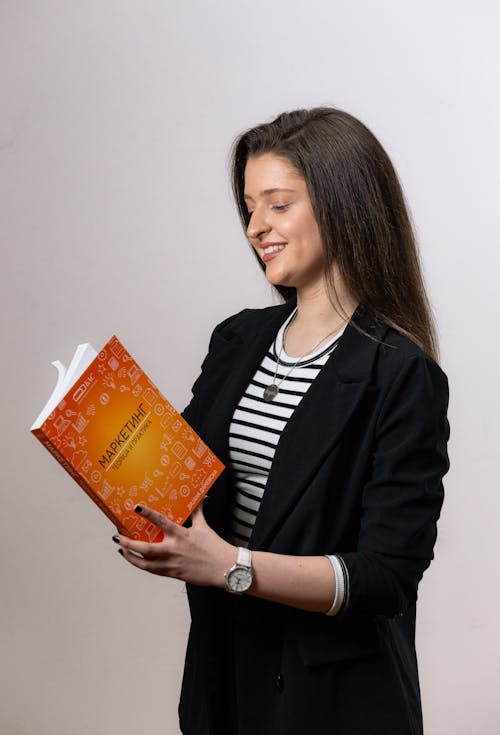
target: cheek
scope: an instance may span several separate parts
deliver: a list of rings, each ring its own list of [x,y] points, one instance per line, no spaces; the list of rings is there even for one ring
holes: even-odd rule
[[[323,257],[323,250],[321,237],[318,229],[315,223],[314,223],[303,230],[303,243],[307,246],[307,250],[310,256],[315,258],[315,259]]]
[[[299,230],[295,221],[288,219],[281,219],[275,223],[273,229],[279,234],[285,238],[283,239],[289,240],[293,237],[297,237],[297,234]]]
[[[295,241],[307,243],[314,241],[319,235],[315,221],[311,222],[309,218],[305,217],[295,217],[284,219],[276,223],[276,230],[288,239],[294,239]]]
[[[319,228],[315,218],[311,212],[307,211],[296,222],[297,231],[308,244],[315,249],[319,246],[321,249],[321,238]]]

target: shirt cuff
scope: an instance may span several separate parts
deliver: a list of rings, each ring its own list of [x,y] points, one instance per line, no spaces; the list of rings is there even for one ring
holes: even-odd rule
[[[336,590],[334,599],[331,607],[325,614],[328,616],[333,616],[338,614],[347,598],[349,580],[348,579],[348,572],[338,556],[334,555],[325,555],[331,563],[335,575],[336,585]]]

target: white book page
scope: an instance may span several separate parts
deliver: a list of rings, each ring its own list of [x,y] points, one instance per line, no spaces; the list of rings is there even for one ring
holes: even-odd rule
[[[57,360],[51,363],[58,370],[58,379],[55,387],[48,401],[33,424],[31,430],[39,428],[57,406],[61,400],[68,391],[77,381],[97,355],[97,351],[88,343],[83,343],[78,346],[67,370],[61,362]]]

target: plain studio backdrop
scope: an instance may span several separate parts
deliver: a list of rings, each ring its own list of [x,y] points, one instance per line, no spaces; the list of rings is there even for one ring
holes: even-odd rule
[[[269,305],[274,299],[249,250],[231,202],[226,162],[235,134],[286,109],[331,103],[360,117],[382,141],[398,169],[417,227],[425,274],[440,329],[443,366],[451,379],[451,469],[434,562],[421,585],[417,640],[426,731],[429,735],[493,735],[500,732],[498,536],[500,505],[497,461],[499,397],[498,298],[499,254],[499,5],[495,1],[414,0],[252,0],[186,0],[2,0],[0,7],[0,153],[2,510],[0,542],[1,732],[10,735],[178,733],[176,710],[188,622],[186,597],[181,583],[140,573],[121,560],[111,540],[112,526],[27,431],[50,393],[56,377],[51,360],[69,361],[77,342],[90,341],[98,348],[115,332],[177,408],[184,408],[215,323],[244,307]]]

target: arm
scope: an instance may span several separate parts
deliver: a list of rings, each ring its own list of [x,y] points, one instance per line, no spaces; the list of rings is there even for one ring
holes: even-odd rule
[[[227,341],[226,336],[231,336],[231,325],[233,321],[238,319],[247,312],[251,310],[244,309],[238,313],[227,318],[218,324],[214,329],[210,337],[208,350],[201,366],[200,374],[192,386],[192,397],[187,407],[183,410],[181,414],[186,421],[191,425],[196,427],[200,414],[200,393],[199,388],[201,384],[205,383],[205,393],[210,395],[210,383],[211,363],[214,353],[217,353],[221,346],[222,344],[222,350]]]
[[[346,602],[341,615],[354,618],[392,617],[402,613],[414,603],[420,578],[432,559],[437,523],[443,497],[442,478],[448,467],[446,452],[448,425],[446,420],[447,392],[446,378],[437,365],[418,354],[398,364],[380,408],[374,439],[373,463],[369,477],[361,492],[361,522],[358,540],[355,548],[339,552],[349,580]],[[200,510],[193,517],[193,525],[188,529],[176,526],[162,516],[145,509],[143,514],[164,530],[165,538],[161,544],[150,545],[119,537],[126,558],[132,564],[153,573],[174,577],[196,585],[224,588],[224,574],[236,560],[236,549],[215,534],[206,524]],[[327,612],[336,593],[335,576],[328,560],[320,556],[299,557],[254,551],[255,580],[249,594],[310,611]],[[144,558],[136,557],[131,551],[140,552]]]
[[[192,524],[188,529],[177,525],[161,514],[142,506],[141,514],[160,528],[164,534],[163,542],[151,544],[130,539],[125,536],[115,536],[124,557],[134,566],[154,574],[175,578],[195,585],[225,588],[224,574],[236,561],[237,549],[217,535],[206,523],[201,508],[196,510],[192,518]],[[310,611],[325,612],[329,610],[335,595],[335,575],[328,559],[321,556],[295,556],[253,551],[254,582],[247,594]]]
[[[449,432],[447,419],[448,389],[446,377],[437,364],[425,356],[417,354],[405,359],[397,368],[382,403],[376,426],[372,470],[361,494],[361,523],[356,549],[338,553],[347,570],[349,582],[348,601],[341,615],[354,619],[381,617],[390,618],[404,614],[416,601],[419,581],[432,559],[443,495],[442,479],[449,466],[446,448]]]

